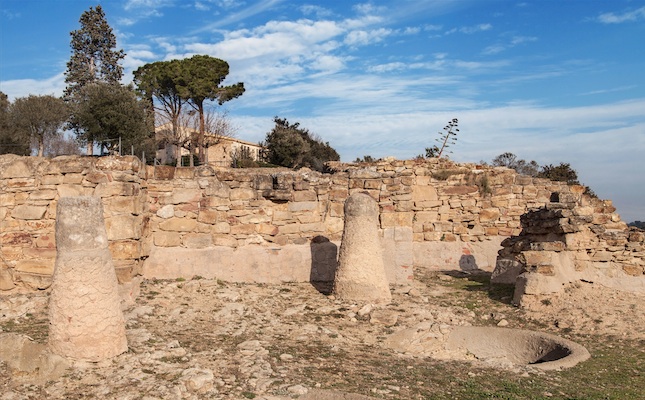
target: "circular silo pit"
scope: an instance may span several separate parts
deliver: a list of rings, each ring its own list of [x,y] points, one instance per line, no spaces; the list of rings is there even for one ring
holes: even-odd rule
[[[541,370],[558,370],[572,367],[579,363],[588,359],[590,355],[586,348],[579,344],[555,335],[535,331],[492,327],[454,327],[446,338],[445,348],[450,352],[464,352],[489,363],[501,362],[516,365],[528,365]]]
[[[415,327],[402,329],[390,335],[383,343],[384,347],[409,355],[446,360],[467,360],[482,363],[486,366],[505,369],[532,368],[543,370],[558,370],[572,367],[590,357],[589,352],[582,346],[574,342],[555,335],[534,331],[493,327],[453,326],[433,324],[420,324]]]

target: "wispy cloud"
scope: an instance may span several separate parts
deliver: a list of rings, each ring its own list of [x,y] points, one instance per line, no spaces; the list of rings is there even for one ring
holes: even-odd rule
[[[494,55],[502,52],[522,44],[537,41],[538,39],[537,37],[529,36],[514,36],[508,41],[504,43],[499,43],[488,46],[482,51],[482,55]]]
[[[344,43],[350,46],[363,46],[380,42],[384,40],[387,36],[391,35],[393,31],[391,29],[381,28],[370,30],[369,31],[361,30],[356,30],[348,33],[345,38]]]
[[[616,24],[628,22],[632,22],[641,20],[645,20],[645,6],[631,11],[625,11],[622,13],[612,13],[612,12],[600,14],[597,18],[597,22],[598,21],[605,24]]]
[[[578,94],[581,96],[586,96],[603,94],[612,93],[630,90],[639,87],[636,85],[628,85],[626,86],[616,87],[605,89],[595,90],[582,93]]]
[[[468,26],[457,28],[453,28],[445,32],[446,35],[452,34],[457,32],[467,34],[472,34],[476,33],[490,30],[493,28],[492,24],[484,23],[485,24],[480,24],[472,26]]]
[[[124,26],[131,26],[135,24],[140,20],[152,17],[163,17],[162,8],[168,7],[173,5],[173,0],[127,0],[123,6],[124,10],[128,12],[128,16],[119,18],[117,21],[118,24]]]
[[[192,34],[201,33],[218,29],[241,21],[245,19],[266,11],[282,3],[285,0],[260,0],[252,5],[243,9],[240,11],[229,14],[225,17],[214,22],[206,25],[193,31]]]
[[[326,8],[316,5],[307,4],[300,7],[300,11],[307,16],[312,15],[318,18],[327,18],[333,15],[332,11]]]

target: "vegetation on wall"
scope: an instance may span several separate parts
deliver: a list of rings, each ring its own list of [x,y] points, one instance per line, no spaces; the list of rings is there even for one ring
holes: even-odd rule
[[[520,174],[530,176],[564,182],[570,185],[580,185],[584,186],[587,194],[593,197],[597,197],[591,188],[580,183],[578,177],[576,170],[572,168],[570,164],[562,162],[557,165],[549,164],[541,166],[535,161],[527,161],[523,159],[519,159],[516,155],[510,152],[505,152],[494,158],[491,163],[494,166],[504,166],[515,170]],[[481,164],[486,165],[486,162],[480,161]]]
[[[425,149],[426,154],[425,155],[426,158],[439,158],[446,153],[452,153],[452,151],[446,151],[450,146],[455,144],[457,140],[457,133],[459,132],[458,125],[458,118],[453,118],[443,129],[443,131],[438,132],[439,138],[434,139],[439,143],[439,146],[435,145],[431,147]]]
[[[287,119],[283,119],[276,116],[274,119],[275,126],[266,136],[265,142],[263,144],[267,149],[267,161],[276,165],[292,168],[307,167],[319,171],[324,171],[324,162],[331,161],[336,161],[340,160],[339,154],[330,146],[328,142],[324,142],[313,134],[308,129],[302,128],[298,122],[291,124]]]

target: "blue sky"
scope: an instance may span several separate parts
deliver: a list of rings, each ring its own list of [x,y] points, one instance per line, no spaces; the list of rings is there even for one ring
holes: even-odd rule
[[[118,46],[126,51],[124,82],[130,82],[132,70],[148,62],[206,54],[228,61],[232,70],[226,82],[245,82],[246,94],[224,105],[242,140],[261,141],[273,125],[274,115],[300,123],[336,148],[345,162],[362,156],[412,158],[434,143],[437,134],[450,119],[459,118],[460,135],[450,157],[459,162],[489,161],[505,151],[542,164],[570,162],[584,184],[591,186],[601,198],[613,200],[624,221],[645,220],[645,0],[379,0],[371,1],[207,0],[113,0],[100,2],[117,37]],[[63,94],[65,65],[70,55],[69,32],[79,28],[80,13],[100,3],[82,0],[3,0],[0,4],[0,89],[12,99],[30,94]]]

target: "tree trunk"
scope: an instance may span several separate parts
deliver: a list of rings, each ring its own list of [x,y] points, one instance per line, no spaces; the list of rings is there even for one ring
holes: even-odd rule
[[[204,146],[205,124],[203,101],[198,104],[198,108],[200,121],[200,128],[198,141],[199,153],[199,159],[203,165],[204,161],[205,163]]]
[[[41,137],[38,141],[38,157],[43,157],[44,153],[44,142],[42,138]]]
[[[88,139],[87,146],[86,155],[90,156],[93,155],[93,141],[89,140]]]

